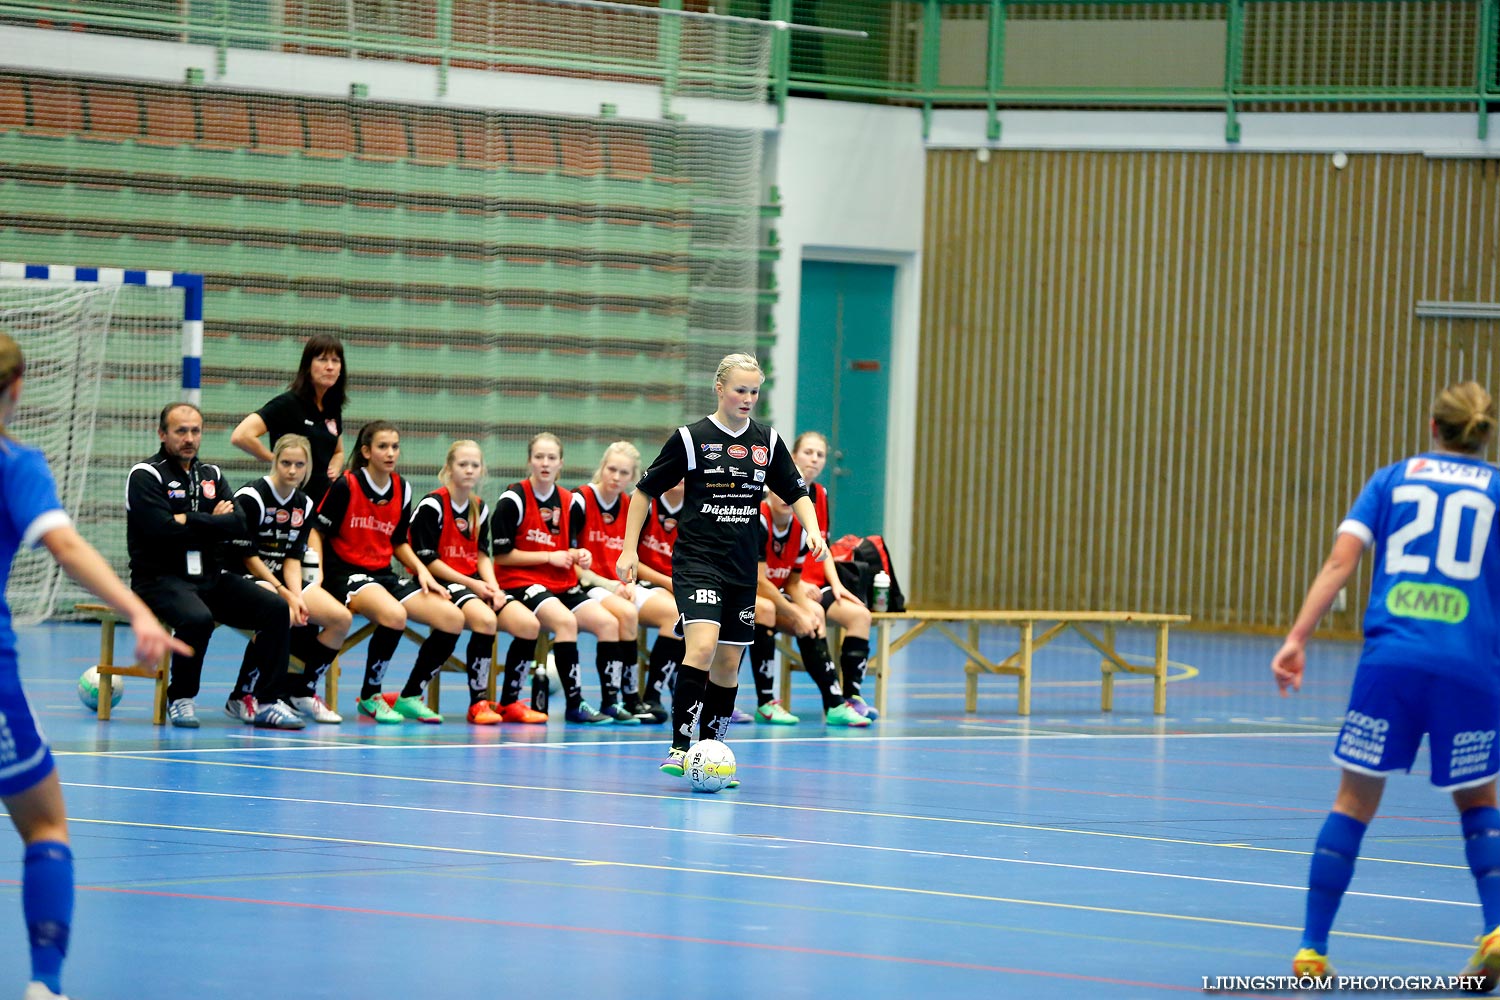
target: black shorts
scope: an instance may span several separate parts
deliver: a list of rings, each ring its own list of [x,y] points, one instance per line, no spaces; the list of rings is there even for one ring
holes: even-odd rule
[[[541,605],[554,598],[560,601],[571,612],[594,598],[585,592],[581,586],[576,586],[560,591],[553,591],[542,585],[532,585],[524,588],[512,588],[505,591],[508,597],[519,602],[535,614]]]
[[[826,612],[836,603],[836,599],[830,586],[824,586],[818,590],[818,599],[821,606]]]
[[[753,580],[745,584],[730,582],[710,573],[673,572],[673,593],[679,613],[678,631],[683,631],[685,625],[697,622],[711,622],[719,626],[718,643],[727,645],[748,646],[754,641],[756,585]]]
[[[479,596],[464,585],[455,583],[444,583],[443,585],[449,593],[452,603],[457,607],[463,607],[469,600],[478,600]],[[513,599],[509,593],[507,593],[505,602],[501,604],[502,610],[505,603]]]
[[[420,587],[411,579],[402,577],[390,572],[370,572],[357,567],[329,566],[325,572],[322,585],[329,594],[347,606],[351,598],[361,590],[371,586],[381,586],[401,603],[420,592]]]

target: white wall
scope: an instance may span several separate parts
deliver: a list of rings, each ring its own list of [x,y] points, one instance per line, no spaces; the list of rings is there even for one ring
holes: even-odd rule
[[[619,119],[661,120],[661,90],[656,86],[564,79],[531,74],[502,74],[462,68],[449,69],[445,91],[437,66],[378,60],[365,60],[230,48],[222,75],[215,71],[217,52],[212,46],[128,39],[104,35],[8,27],[0,34],[0,65],[10,69],[181,84],[189,67],[204,71],[206,87],[281,92],[316,97],[349,98],[352,83],[365,84],[370,99],[432,106],[594,117],[604,102],[616,104]],[[696,124],[752,128],[774,128],[775,110],[767,105],[684,98],[672,108]]]
[[[767,146],[784,209],[778,227],[783,252],[776,271],[780,296],[773,313],[777,336],[772,362],[776,375],[770,406],[779,429],[789,436],[797,432],[796,401],[801,264],[808,259],[896,265],[897,273],[893,322],[887,458],[884,473],[885,533],[897,558],[909,564],[911,530],[919,321],[921,252],[925,195],[925,151],[919,110],[796,98],[788,101],[784,125]]]

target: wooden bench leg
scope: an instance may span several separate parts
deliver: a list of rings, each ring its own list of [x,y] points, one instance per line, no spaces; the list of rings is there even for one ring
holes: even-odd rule
[[[99,660],[97,665],[99,696],[95,714],[100,721],[110,721],[113,698],[113,674],[108,668],[113,666],[113,658],[115,627],[115,620],[107,619],[101,622],[101,632]]]
[[[1164,715],[1166,710],[1166,690],[1168,651],[1168,624],[1164,622],[1158,625],[1154,669],[1154,700],[1153,709],[1155,715]]]
[[[977,689],[978,677],[982,667],[974,660],[968,657],[965,663],[966,684],[965,699],[965,712],[972,713],[977,712]],[[977,648],[977,626],[972,624],[968,628],[968,637],[971,646]]]
[[[793,646],[791,637],[784,635],[778,635],[773,655],[778,657],[780,662],[779,673],[779,701],[785,710],[791,713],[792,691],[792,677],[794,670],[805,669],[800,655]]]
[[[783,654],[778,657],[779,663],[779,699],[784,709],[789,712],[791,711],[792,666],[788,655]]]
[[[886,691],[887,677],[890,669],[889,662],[890,653],[889,622],[881,620],[877,625],[877,656],[871,666],[875,675],[875,708],[884,716],[888,715]]]
[[[339,692],[340,670],[340,660],[341,654],[334,657],[326,669],[324,675],[324,703],[336,712],[337,701]]]
[[[167,707],[168,698],[167,694],[171,661],[171,652],[164,652],[157,666],[157,674],[154,684],[154,695],[152,720],[156,726],[166,725]]]
[[[1101,712],[1110,712],[1113,708],[1115,669],[1114,663],[1106,657],[1101,659],[1100,667],[1102,675],[1101,684]],[[1116,627],[1113,623],[1105,625],[1103,631],[1104,643],[1111,653],[1117,653],[1116,644]]]
[[[492,649],[490,668],[488,676],[485,698],[493,705],[495,701],[497,690],[497,677],[504,669],[504,662],[499,655],[500,650],[499,639],[502,631],[497,628]]]
[[[1034,622],[1028,621],[1022,624],[1021,631],[1022,646],[1021,671],[1018,680],[1018,711],[1021,716],[1029,716],[1031,711],[1032,670],[1033,664],[1033,634]]]
[[[112,717],[114,676],[133,676],[151,679],[154,684],[152,702],[152,722],[160,727],[166,723],[167,689],[171,659],[170,651],[165,653],[158,662],[147,668],[116,666],[114,659],[114,645],[116,620],[104,617],[100,622],[101,630],[99,663],[95,665],[99,678],[99,701],[95,716],[101,721],[109,721]]]

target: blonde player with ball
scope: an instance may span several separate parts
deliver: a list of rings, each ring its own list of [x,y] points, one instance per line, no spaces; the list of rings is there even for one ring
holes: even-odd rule
[[[672,584],[686,649],[673,692],[671,749],[659,768],[669,775],[682,776],[687,751],[696,739],[724,739],[732,719],[740,659],[754,638],[759,504],[764,487],[791,501],[813,556],[822,559],[828,551],[804,482],[783,439],[774,429],[751,418],[765,377],[754,357],[735,353],[722,359],[713,382],[718,404],[715,413],[673,432],[639,483],[629,506],[623,548],[617,564],[618,579],[628,584],[636,579],[639,541],[651,499],[683,480],[686,492],[673,553]]]

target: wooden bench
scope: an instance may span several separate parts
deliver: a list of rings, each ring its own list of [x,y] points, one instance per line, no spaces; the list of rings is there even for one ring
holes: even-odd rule
[[[1169,626],[1191,621],[1188,615],[1133,612],[1071,611],[914,611],[872,613],[876,634],[866,676],[875,676],[874,705],[883,713],[887,713],[886,694],[890,657],[929,629],[936,630],[967,655],[965,712],[977,712],[978,680],[981,673],[1010,675],[1018,678],[1018,715],[1027,716],[1031,711],[1033,654],[1070,628],[1101,653],[1101,711],[1112,711],[1115,675],[1119,673],[1150,675],[1154,681],[1154,714],[1165,714]],[[1128,663],[1115,648],[1116,627],[1123,624],[1148,625],[1156,628],[1155,657],[1150,666]],[[1010,625],[1020,629],[1020,649],[998,662],[990,661],[979,651],[979,630],[982,625]],[[892,638],[892,628],[903,621],[911,626]],[[966,626],[962,638],[951,626]],[[1085,626],[1103,626],[1098,635]]]
[[[111,717],[113,697],[113,677],[128,676],[151,679],[154,683],[152,720],[157,726],[165,723],[167,702],[166,695],[171,653],[164,653],[157,664],[142,666],[133,664],[117,665],[114,661],[115,625],[127,620],[108,605],[88,603],[75,604],[74,610],[98,620],[101,626],[99,662],[95,666],[99,679],[99,692],[97,718],[107,722]]]
[[[114,659],[115,627],[126,620],[107,604],[79,603],[73,609],[98,621],[101,625],[100,658],[94,669],[98,671],[100,696],[97,716],[102,722],[111,719],[113,692],[113,676],[130,676],[151,679],[154,685],[152,720],[155,725],[165,725],[171,653],[165,654],[157,664],[149,666],[117,664]],[[338,660],[337,655],[325,674],[325,702],[331,706],[336,704]],[[303,673],[304,665],[297,657],[289,657],[288,672]],[[340,655],[350,649],[358,640],[346,640],[340,651]],[[254,634],[244,630],[236,630],[248,639]]]

